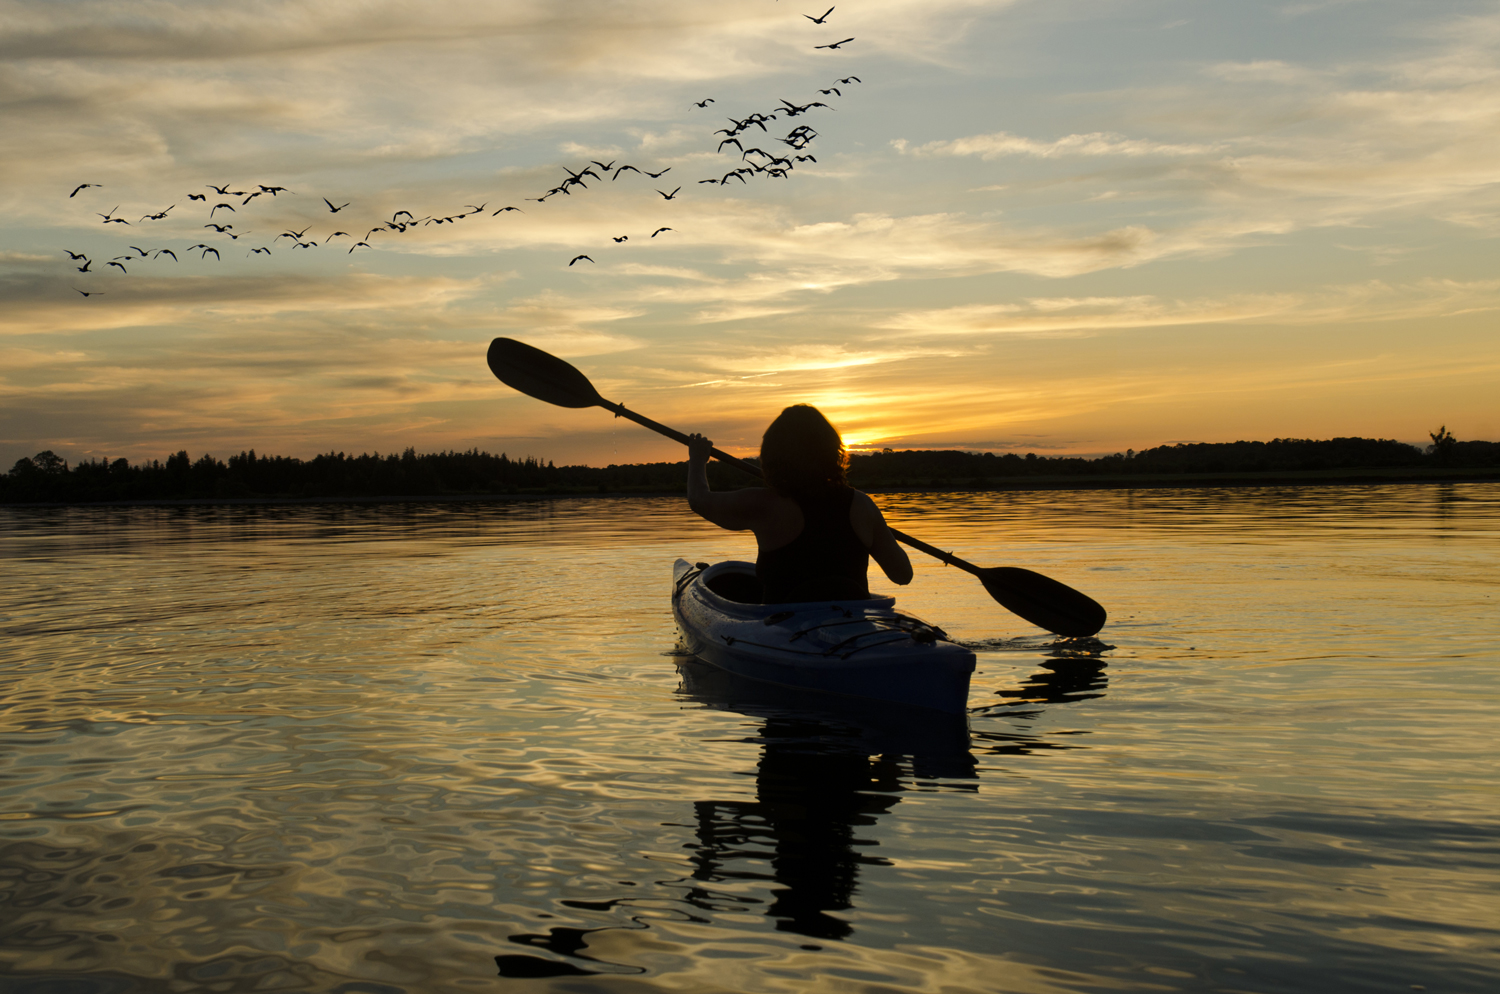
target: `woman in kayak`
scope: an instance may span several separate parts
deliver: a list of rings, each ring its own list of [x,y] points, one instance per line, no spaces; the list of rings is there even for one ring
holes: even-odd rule
[[[753,530],[759,548],[755,572],[763,588],[762,603],[792,603],[811,600],[869,598],[866,573],[871,556],[891,581],[902,586],[910,582],[914,573],[906,553],[896,542],[881,513],[869,496],[848,486],[846,480],[847,454],[839,433],[815,407],[801,403],[785,409],[766,430],[761,445],[761,469],[769,486],[722,492],[711,492],[706,469],[713,443],[697,433],[689,437],[688,505],[704,518],[727,530]]]

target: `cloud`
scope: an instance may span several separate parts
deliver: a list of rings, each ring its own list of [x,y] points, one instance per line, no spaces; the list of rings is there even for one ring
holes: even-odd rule
[[[876,326],[905,335],[933,336],[1014,335],[1033,337],[1090,334],[1121,330],[1223,324],[1264,324],[1321,325],[1357,322],[1390,322],[1500,310],[1500,280],[1462,281],[1428,279],[1404,286],[1378,281],[1324,288],[1318,291],[1229,295],[1217,298],[1171,299],[1149,294],[1118,297],[1038,297],[1007,304],[984,304],[897,313]]]
[[[1041,141],[1004,132],[997,132],[944,141],[936,141],[913,147],[904,139],[891,140],[891,144],[899,153],[918,157],[931,156],[976,156],[986,161],[1008,155],[1024,155],[1043,158],[1118,156],[1130,157],[1153,156],[1199,156],[1219,151],[1225,146],[1214,144],[1178,144],[1131,138],[1116,134],[1101,132],[1069,135],[1052,141]]]

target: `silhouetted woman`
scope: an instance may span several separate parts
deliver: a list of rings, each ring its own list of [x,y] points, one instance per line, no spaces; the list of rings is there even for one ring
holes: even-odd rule
[[[801,404],[786,408],[764,432],[761,449],[761,469],[769,486],[712,493],[705,471],[713,443],[697,433],[689,438],[688,505],[704,518],[728,530],[753,530],[758,544],[756,574],[763,587],[762,603],[791,603],[810,600],[868,598],[867,563],[872,555],[890,581],[904,586],[914,575],[909,559],[893,537],[881,513],[869,496],[846,485],[847,454],[839,433],[815,407]]]

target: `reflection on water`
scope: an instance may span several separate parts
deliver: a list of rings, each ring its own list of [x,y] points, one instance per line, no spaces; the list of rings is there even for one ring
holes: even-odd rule
[[[755,771],[755,801],[703,800],[694,802],[697,842],[693,878],[714,884],[730,880],[775,881],[772,904],[764,910],[781,930],[821,939],[844,939],[854,930],[846,920],[828,914],[851,909],[861,866],[892,865],[871,851],[879,840],[859,837],[859,828],[873,825],[900,801],[904,774],[924,779],[973,777],[966,725],[961,717],[791,691],[738,678],[690,658],[678,663],[685,693],[706,705],[762,718],[757,738],[762,750]]]
[[[1026,565],[1082,588],[1112,609],[1100,640],[1054,640],[1005,615],[967,576],[928,562],[898,598],[979,653],[967,719],[758,686],[676,656],[668,596],[671,561],[744,558],[751,540],[702,524],[673,499],[274,507],[0,509],[0,989],[34,992],[441,992],[492,988],[593,991],[1486,991],[1499,987],[1500,794],[1490,750],[1500,699],[1494,619],[1500,592],[1500,485],[881,496],[899,526],[983,565]]]

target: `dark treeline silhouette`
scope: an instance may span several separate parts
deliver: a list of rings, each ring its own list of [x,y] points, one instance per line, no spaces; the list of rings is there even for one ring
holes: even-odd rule
[[[86,502],[189,499],[415,497],[434,496],[675,492],[685,489],[685,462],[667,462],[599,467],[555,465],[532,457],[517,459],[475,451],[418,454],[411,448],[399,455],[329,453],[309,460],[244,452],[222,461],[208,454],[193,460],[187,452],[133,465],[124,459],[84,461],[72,466],[49,450],[18,461],[0,480],[0,502]],[[1500,469],[1500,442],[1458,441],[1445,428],[1432,434],[1434,444],[1424,449],[1397,441],[1354,438],[1323,440],[1277,439],[1269,442],[1183,443],[1095,458],[963,452],[954,450],[889,450],[851,455],[850,484],[862,489],[982,488],[1058,480],[1066,485],[1069,478],[1161,478],[1193,474],[1280,475],[1318,471]],[[712,462],[709,473],[714,487],[746,486],[754,481],[740,471]]]

